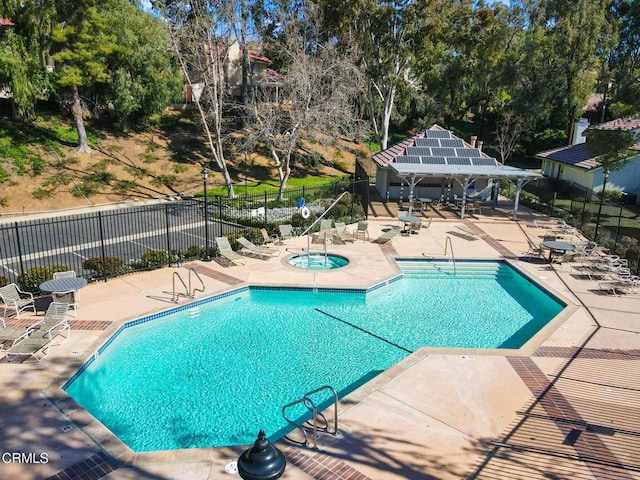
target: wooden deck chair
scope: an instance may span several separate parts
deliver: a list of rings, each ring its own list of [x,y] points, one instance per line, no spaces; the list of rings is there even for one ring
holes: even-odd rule
[[[19,318],[19,313],[24,310],[29,309],[36,313],[34,298],[32,293],[23,291],[14,283],[12,283],[0,288],[0,298],[4,306],[4,312],[3,317],[7,317],[7,309],[12,308],[15,312],[16,318]]]
[[[229,242],[228,238],[224,237],[215,237],[215,241],[220,255],[231,264],[240,265],[244,265],[246,262],[246,258],[239,254],[234,251],[233,250]]]

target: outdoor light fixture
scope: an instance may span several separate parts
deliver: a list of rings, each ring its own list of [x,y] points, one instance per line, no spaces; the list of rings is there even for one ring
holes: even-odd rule
[[[257,439],[254,443],[253,447],[244,451],[237,461],[238,472],[241,478],[245,480],[275,480],[281,477],[284,472],[286,465],[286,459],[280,450],[270,444],[265,434],[264,430],[260,430]]]
[[[602,209],[605,192],[608,177],[610,173],[608,169],[603,170],[603,184],[600,201],[595,231],[594,236],[594,242],[597,242],[598,237],[598,233],[600,222],[601,213]]]
[[[208,219],[208,210],[207,187],[208,170],[204,166],[201,172],[201,176],[203,180],[204,192],[204,220],[205,242],[205,247],[204,252],[203,261],[211,261],[211,258],[209,254],[209,242]]]

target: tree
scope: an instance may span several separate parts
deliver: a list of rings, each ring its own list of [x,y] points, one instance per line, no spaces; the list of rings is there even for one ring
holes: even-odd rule
[[[235,197],[233,184],[228,170],[224,152],[224,138],[227,132],[224,122],[224,112],[229,100],[229,93],[225,85],[226,72],[229,61],[228,55],[230,46],[234,40],[231,34],[233,26],[231,21],[234,17],[233,5],[223,0],[195,0],[186,3],[169,1],[156,5],[165,21],[170,35],[173,50],[177,57],[185,78],[193,95],[193,99],[198,111],[212,157],[223,176],[229,197]],[[202,88],[202,94],[197,93]]]
[[[94,0],[84,0],[80,2],[58,2],[58,21],[52,33],[52,48],[56,82],[62,89],[63,104],[70,110],[75,122],[78,135],[78,144],[77,151],[81,153],[90,153],[83,116],[84,109],[79,89],[98,83],[107,83],[110,79],[108,68],[108,58],[116,52],[126,53],[125,49],[118,45],[105,16]]]
[[[280,51],[286,63],[284,84],[279,88],[277,99],[267,90],[263,90],[261,95],[254,95],[249,114],[249,128],[254,136],[267,146],[278,172],[280,182],[279,199],[287,185],[295,152],[302,146],[303,141],[312,142],[325,139],[330,142],[347,134],[351,135],[355,125],[353,103],[353,95],[362,87],[358,68],[353,64],[351,52],[342,50],[335,41],[322,42],[317,23],[293,21],[284,26],[283,30],[272,46]]]
[[[496,132],[495,133],[501,160],[504,165],[507,161],[511,156],[518,145],[518,141],[524,129],[525,123],[524,118],[512,112],[506,112],[498,123]]]
[[[613,170],[618,170],[624,166],[632,155],[629,155],[629,150],[636,142],[634,133],[627,130],[617,129],[609,129],[589,128],[585,133],[587,140],[585,145],[590,155],[596,157],[604,169]]]

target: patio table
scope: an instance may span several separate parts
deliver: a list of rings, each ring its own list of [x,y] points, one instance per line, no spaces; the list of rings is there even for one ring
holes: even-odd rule
[[[54,279],[43,282],[39,286],[41,291],[53,293],[65,293],[75,291],[80,289],[87,285],[87,279],[80,277],[66,277],[62,278]]]
[[[575,250],[575,245],[567,242],[559,241],[555,241],[549,240],[547,241],[543,241],[542,244],[543,247],[549,249],[549,255],[548,260],[551,261],[552,255],[555,252],[559,252],[563,253],[567,251],[571,251]]]

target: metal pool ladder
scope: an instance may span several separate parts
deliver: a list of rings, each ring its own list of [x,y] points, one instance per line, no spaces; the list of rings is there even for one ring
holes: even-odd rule
[[[456,275],[456,263],[455,256],[452,243],[450,236],[447,236],[445,242],[445,250],[444,254],[446,258],[447,252],[447,247],[450,246],[451,251],[451,255],[453,264],[454,276]]]
[[[338,396],[335,390],[329,385],[325,385],[307,393],[302,397],[285,405],[282,409],[282,414],[285,420],[291,425],[302,431],[304,437],[304,441],[298,441],[285,434],[285,438],[291,442],[309,447],[308,434],[309,429],[312,433],[313,449],[317,449],[317,442],[318,432],[329,433],[335,436],[338,434]],[[326,389],[332,393],[334,402],[334,427],[331,431],[329,427],[329,422],[323,413],[318,411],[316,405],[310,396]],[[302,403],[311,413],[311,418],[303,423],[300,424],[288,417],[286,410],[291,407]]]
[[[173,283],[172,298],[172,303],[177,303],[180,296],[183,296],[189,298],[193,298],[196,292],[204,293],[205,287],[204,283],[198,273],[194,268],[189,268],[188,284],[185,283],[182,277],[178,271],[174,272],[172,278]],[[195,288],[192,290],[191,286],[192,272],[197,278],[201,284],[201,288]],[[176,291],[176,278],[181,283],[185,290],[185,293],[181,293]]]

